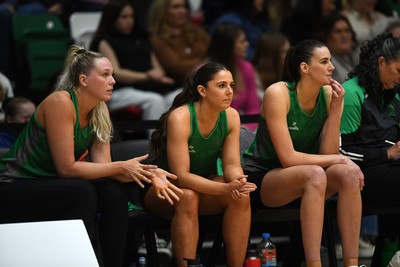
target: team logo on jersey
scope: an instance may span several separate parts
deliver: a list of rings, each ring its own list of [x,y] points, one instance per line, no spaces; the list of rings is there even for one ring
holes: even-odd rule
[[[195,148],[193,145],[189,145],[189,153],[196,153]]]
[[[294,123],[293,121],[292,126],[288,126],[289,130],[292,130],[297,131],[300,129],[297,127],[297,123],[295,121]]]

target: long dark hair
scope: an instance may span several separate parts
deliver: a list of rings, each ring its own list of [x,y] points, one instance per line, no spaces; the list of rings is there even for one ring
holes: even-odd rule
[[[310,39],[299,42],[297,45],[291,47],[286,56],[281,80],[285,81],[298,83],[301,78],[300,69],[300,64],[303,62],[309,64],[312,57],[316,48],[325,47],[327,46],[320,41],[313,39]]]
[[[135,13],[136,11],[135,7],[133,3],[125,0],[121,0],[119,1],[110,1],[103,7],[102,14],[99,24],[90,44],[90,50],[94,51],[98,51],[98,46],[101,40],[108,34],[114,31],[114,24],[120,15],[122,9],[130,5]],[[146,36],[146,33],[140,25],[138,25],[138,22],[135,18],[134,26],[132,31],[129,35],[136,36]]]
[[[151,137],[150,144],[150,152],[154,155],[154,159],[159,158],[165,150],[166,146],[167,132],[167,122],[169,114],[174,110],[179,107],[188,104],[196,102],[201,99],[199,98],[201,97],[196,88],[200,85],[207,87],[209,81],[213,79],[216,74],[223,70],[228,70],[224,65],[219,63],[213,62],[209,62],[204,65],[194,72],[189,73],[186,77],[184,84],[183,89],[175,98],[169,110],[162,115],[156,124],[156,128]]]
[[[257,44],[252,62],[256,69],[258,73],[261,84],[265,89],[270,85],[280,80],[282,75],[284,61],[281,60],[281,51],[286,41],[289,42],[287,36],[279,32],[266,32],[261,35],[261,37],[257,43]]]
[[[237,25],[228,23],[221,23],[215,27],[212,33],[211,37],[211,41],[209,46],[208,53],[209,60],[214,62],[218,62],[226,66],[232,73],[235,77],[236,71],[236,59],[234,50],[235,48],[235,43],[237,39],[243,31],[241,27]]]
[[[359,60],[359,64],[349,74],[349,78],[358,77],[358,84],[365,89],[368,94],[373,97],[378,107],[381,108],[381,97],[383,93],[383,85],[379,73],[379,63],[378,58],[382,56],[387,63],[400,60],[400,40],[392,36],[392,33],[387,33],[378,35],[372,39],[364,42],[360,49]],[[393,90],[393,97],[397,90]]]

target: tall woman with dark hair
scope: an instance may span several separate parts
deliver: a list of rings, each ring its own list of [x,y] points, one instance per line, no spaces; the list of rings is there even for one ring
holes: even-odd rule
[[[231,73],[223,65],[216,63],[207,63],[195,72],[187,77],[183,91],[176,97],[171,108],[161,117],[151,140],[151,148],[155,156],[155,162],[159,166],[163,166],[179,177],[176,184],[184,191],[183,196],[173,206],[167,205],[156,197],[157,190],[151,187],[143,197],[143,204],[146,209],[162,217],[172,218],[171,229],[171,235],[174,255],[178,266],[186,266],[185,258],[195,258],[199,234],[198,216],[223,213],[223,237],[227,255],[227,265],[233,267],[242,267],[244,259],[249,236],[251,215],[249,193],[255,190],[255,185],[247,182],[241,166],[239,145],[240,127],[240,118],[238,112],[230,106],[233,95],[233,81]],[[222,158],[224,176],[217,176],[216,168],[218,155]]]
[[[256,206],[280,207],[300,198],[300,218],[306,263],[308,267],[321,267],[320,249],[323,223],[324,203],[325,199],[337,194],[337,217],[343,248],[344,267],[358,266],[358,253],[361,212],[361,198],[360,191],[364,185],[364,177],[359,167],[349,159],[339,154],[339,131],[345,91],[339,83],[332,79],[333,66],[328,48],[321,42],[314,40],[305,40],[290,49],[286,57],[282,81],[272,84],[264,93],[259,124],[255,139],[243,156],[243,167],[250,181],[254,181],[259,189],[252,195],[252,205]]]

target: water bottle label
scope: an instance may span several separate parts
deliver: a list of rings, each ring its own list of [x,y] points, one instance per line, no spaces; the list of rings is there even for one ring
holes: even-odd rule
[[[262,250],[261,267],[264,267],[277,266],[276,255],[276,249],[269,249],[267,248]]]

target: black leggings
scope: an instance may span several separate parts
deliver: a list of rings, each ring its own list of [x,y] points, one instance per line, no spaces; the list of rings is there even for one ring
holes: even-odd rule
[[[17,179],[10,183],[0,183],[0,223],[14,223],[19,222],[76,219],[82,219],[86,227],[89,234],[93,233],[95,223],[98,222],[98,229],[103,261],[105,267],[111,266],[116,267],[123,266],[123,262],[125,249],[128,225],[128,203],[126,185],[110,179],[98,179],[89,181],[78,179]]]

